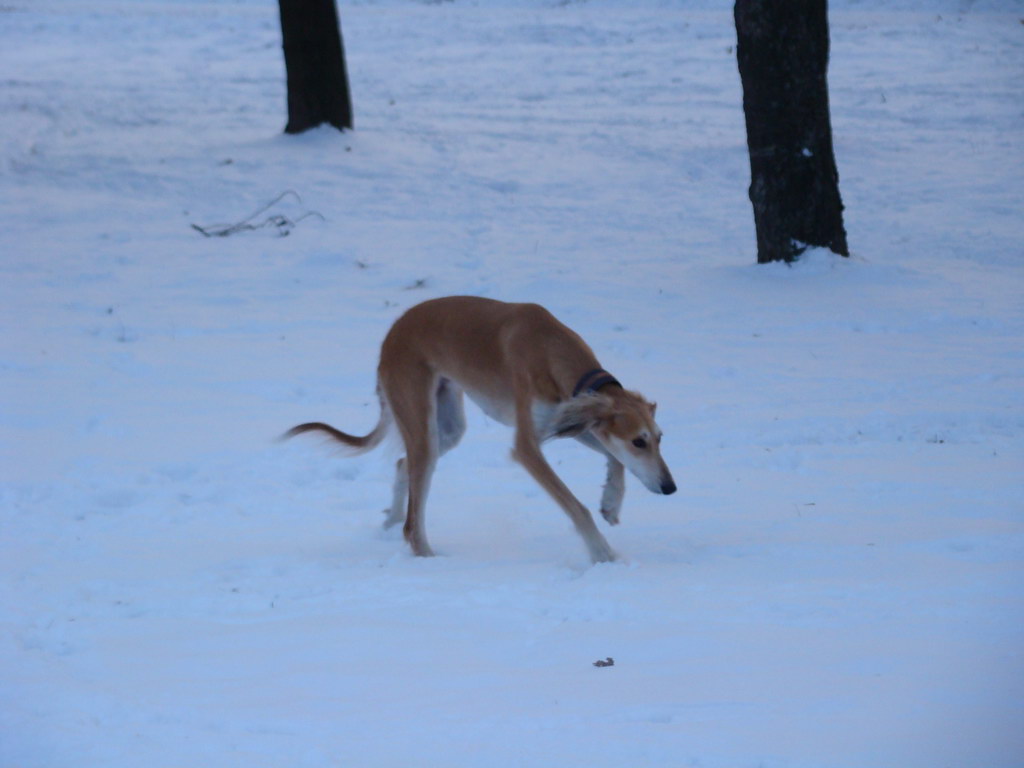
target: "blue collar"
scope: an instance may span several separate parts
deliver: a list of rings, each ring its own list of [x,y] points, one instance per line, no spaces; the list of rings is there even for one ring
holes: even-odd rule
[[[621,383],[605,370],[598,368],[587,372],[579,379],[573,391],[572,396],[575,397],[584,392],[596,392],[606,386],[614,385],[622,387]]]

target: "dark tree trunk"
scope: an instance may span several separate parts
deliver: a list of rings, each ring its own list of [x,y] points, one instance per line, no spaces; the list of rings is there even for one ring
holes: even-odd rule
[[[327,122],[341,130],[353,128],[352,108],[340,26],[334,0],[279,0],[279,4],[284,54],[287,74],[288,114],[287,133],[298,133]]]
[[[794,260],[809,246],[826,247],[843,256],[849,256],[832,141],[827,81],[829,38],[826,0],[736,0],[734,10],[737,33],[737,58],[742,87],[751,169],[750,197],[754,211],[759,263]]]

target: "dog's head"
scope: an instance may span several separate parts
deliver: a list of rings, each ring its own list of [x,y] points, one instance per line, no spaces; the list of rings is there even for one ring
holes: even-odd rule
[[[676,491],[674,480],[660,453],[662,433],[655,420],[656,405],[637,393],[615,388],[612,392],[604,391],[579,396],[559,406],[553,429],[553,436],[560,437],[578,436],[588,431],[609,454],[623,464],[652,492],[668,495]]]

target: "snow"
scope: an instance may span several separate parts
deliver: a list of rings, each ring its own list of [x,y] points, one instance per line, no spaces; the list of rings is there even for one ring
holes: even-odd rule
[[[341,3],[358,130],[286,137],[283,64],[274,2],[10,0],[0,8],[0,313],[0,766],[556,766],[1019,767],[1024,756],[1024,217],[1024,10],[1020,2],[832,2],[831,108],[852,259],[811,251],[797,266],[756,266],[747,156],[729,4],[668,2]],[[401,310],[431,296],[463,293],[540,302],[582,334],[617,378],[655,399],[678,494],[654,497],[630,477],[621,526],[603,529],[622,561],[593,567],[565,517],[509,457],[511,432],[472,409],[466,440],[438,466],[426,527],[439,558],[411,558],[397,531],[381,532],[397,450],[346,460],[315,440],[273,441],[287,427],[316,418],[356,432],[376,422],[373,374],[379,342]],[[555,468],[586,503],[596,506],[604,473],[601,459],[571,442],[546,449]],[[190,226],[239,222],[291,189],[270,211],[295,223],[206,239]]]

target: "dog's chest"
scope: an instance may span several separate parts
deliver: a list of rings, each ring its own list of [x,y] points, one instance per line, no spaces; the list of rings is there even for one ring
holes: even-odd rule
[[[542,440],[546,438],[551,431],[552,425],[557,407],[557,404],[535,401],[532,406],[532,415],[535,432]]]
[[[469,390],[465,390],[467,396],[489,417],[507,426],[515,426],[515,409],[513,402],[491,399],[480,395]],[[542,436],[548,430],[556,408],[555,404],[535,402],[531,408],[534,427],[537,434]]]
[[[489,398],[466,388],[465,393],[487,416],[499,422],[508,426],[513,426],[515,422],[514,405],[510,402]]]

